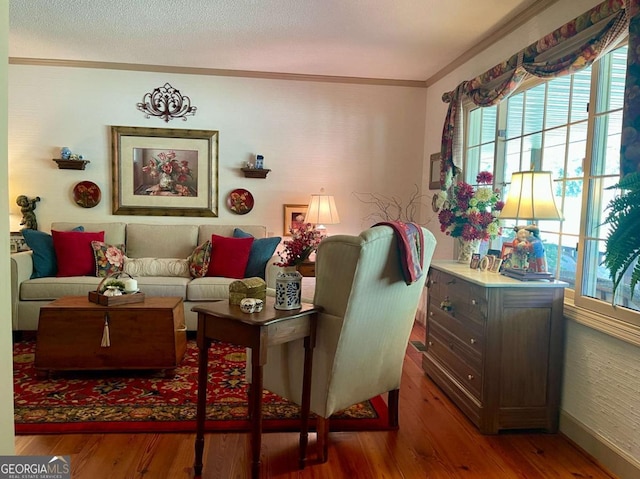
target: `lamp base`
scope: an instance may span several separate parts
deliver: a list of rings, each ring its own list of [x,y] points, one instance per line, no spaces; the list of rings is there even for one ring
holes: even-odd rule
[[[548,272],[541,272],[529,271],[517,268],[503,268],[500,274],[523,281],[540,280],[554,280],[554,276]]]

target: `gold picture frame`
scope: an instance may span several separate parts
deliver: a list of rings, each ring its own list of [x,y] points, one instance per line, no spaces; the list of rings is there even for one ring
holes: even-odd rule
[[[441,186],[440,181],[440,165],[441,155],[440,153],[441,152],[430,154],[430,174],[429,189],[431,190],[440,189]]]
[[[283,236],[291,236],[291,228],[300,225],[296,223],[304,223],[304,216],[306,215],[308,208],[308,204],[284,204],[283,207],[284,214],[284,218],[283,225],[284,223],[283,232]]]
[[[214,130],[189,130],[111,126],[112,164],[112,214],[117,215],[181,216],[218,217],[218,154],[219,132]]]

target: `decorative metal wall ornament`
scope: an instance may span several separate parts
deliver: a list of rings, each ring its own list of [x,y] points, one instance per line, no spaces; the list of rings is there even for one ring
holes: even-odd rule
[[[195,106],[191,106],[191,102],[189,97],[180,93],[180,91],[171,86],[168,82],[164,86],[156,88],[151,92],[144,95],[143,102],[137,103],[137,108],[144,113],[146,118],[153,116],[162,118],[167,123],[174,118],[180,118],[184,121],[188,120],[185,116],[194,115],[197,109]]]

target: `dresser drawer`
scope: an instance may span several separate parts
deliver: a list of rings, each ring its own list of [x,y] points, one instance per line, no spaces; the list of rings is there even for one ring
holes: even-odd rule
[[[426,348],[427,348],[426,354],[436,360],[464,385],[476,398],[480,399],[482,392],[482,357],[444,329],[438,323],[429,324],[429,331]]]
[[[435,306],[440,307],[441,303],[446,300],[450,303],[451,311],[452,315],[462,314],[478,320],[482,322],[486,321],[488,309],[487,289],[480,286],[473,284],[446,273],[431,269],[429,275],[429,294],[432,302]]]
[[[447,331],[457,338],[462,343],[466,345],[477,354],[482,357],[484,349],[485,336],[484,325],[486,324],[460,314],[456,315],[449,314],[431,304],[428,313],[428,326],[435,323],[443,329]]]

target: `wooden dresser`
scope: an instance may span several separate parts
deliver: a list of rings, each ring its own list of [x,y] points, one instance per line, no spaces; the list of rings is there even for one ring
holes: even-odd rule
[[[424,371],[472,421],[484,433],[496,433],[501,430],[514,429],[543,429],[549,432],[557,432],[558,426],[563,354],[563,304],[565,283],[544,281],[525,282],[509,278],[496,273],[471,270],[468,265],[450,261],[434,261],[431,265],[427,284],[428,289],[426,349],[422,362]]]

